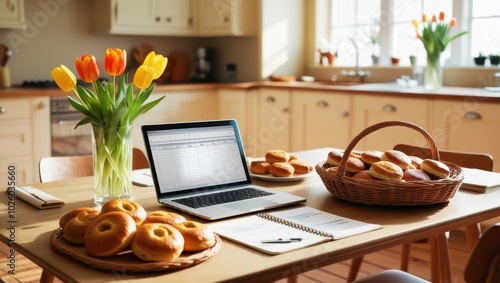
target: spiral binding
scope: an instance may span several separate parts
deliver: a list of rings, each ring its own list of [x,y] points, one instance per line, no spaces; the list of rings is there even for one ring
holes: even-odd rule
[[[270,214],[264,213],[260,213],[256,215],[267,220],[286,225],[287,226],[291,227],[307,232],[325,237],[329,237],[333,239],[333,235],[330,234],[316,229],[298,224],[293,222]]]

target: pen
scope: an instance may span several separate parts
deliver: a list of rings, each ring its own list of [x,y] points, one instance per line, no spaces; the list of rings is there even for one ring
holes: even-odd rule
[[[259,242],[263,243],[287,243],[298,242],[302,241],[302,238],[276,238],[278,239],[262,240]]]

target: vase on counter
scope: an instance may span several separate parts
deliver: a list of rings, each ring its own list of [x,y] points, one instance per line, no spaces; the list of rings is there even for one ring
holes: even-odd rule
[[[101,204],[109,200],[118,198],[127,199],[131,198],[132,182],[131,183],[132,161],[132,140],[131,138],[132,126],[116,127],[103,127],[94,125],[92,128],[93,134],[93,151],[94,185],[94,202]]]
[[[442,87],[443,83],[443,63],[441,57],[442,52],[435,52],[433,53],[427,53],[427,64],[424,73],[424,82],[425,88],[430,89],[436,89]]]

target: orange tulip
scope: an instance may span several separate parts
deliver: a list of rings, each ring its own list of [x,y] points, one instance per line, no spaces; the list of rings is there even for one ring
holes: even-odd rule
[[[419,39],[421,38],[421,36],[417,31],[416,33],[416,38]]]
[[[457,21],[455,17],[451,19],[453,20],[450,21],[450,27],[454,27],[456,25],[456,21]]]
[[[427,15],[423,14],[422,17],[422,22],[425,23],[429,20],[428,19]]]
[[[432,22],[436,22],[437,20],[436,15],[433,15],[432,18]]]
[[[440,12],[439,15],[439,20],[442,21],[444,20],[445,16],[444,12]]]
[[[81,57],[76,59],[75,61],[75,65],[77,70],[80,77],[84,82],[91,83],[96,81],[99,77],[100,73],[98,64],[95,57],[92,55],[82,55]]]
[[[124,71],[126,66],[126,50],[117,48],[108,48],[105,53],[104,60],[104,66],[105,70],[109,75],[113,76],[117,76],[123,74]]]

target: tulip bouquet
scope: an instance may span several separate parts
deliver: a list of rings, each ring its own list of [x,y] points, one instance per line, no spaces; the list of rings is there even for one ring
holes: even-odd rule
[[[468,32],[460,32],[450,37],[449,35],[450,29],[456,25],[456,18],[452,18],[449,22],[445,22],[445,16],[444,12],[440,12],[438,16],[433,15],[430,22],[425,14],[422,17],[422,27],[417,20],[413,19],[412,24],[416,30],[416,36],[423,44],[427,54],[427,66],[425,75],[426,79],[426,84],[430,87],[436,87],[442,85],[441,55],[451,41],[467,33]]]
[[[126,65],[126,51],[116,48],[107,48],[104,57],[104,69],[112,78],[110,82],[99,81],[100,71],[96,58],[92,55],[84,55],[75,59],[75,66],[82,81],[92,84],[89,88],[77,84],[76,76],[65,66],[61,65],[53,69],[51,74],[57,85],[65,92],[73,91],[77,98],[68,96],[69,101],[74,108],[85,116],[75,127],[91,123],[94,139],[94,180],[95,192],[94,201],[103,202],[113,198],[127,198],[131,196],[131,181],[130,177],[132,160],[131,131],[134,120],[140,115],[145,113],[158,104],[164,97],[146,103],[154,88],[153,81],[161,76],[167,66],[167,58],[152,51],[148,54],[143,63],[136,71],[133,78],[133,85],[128,83],[128,74],[124,72]],[[116,83],[117,76],[121,76],[119,83]]]

